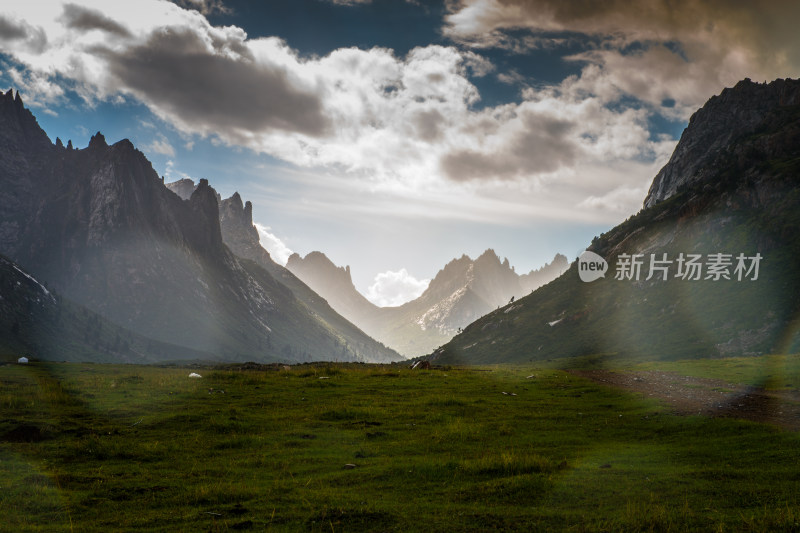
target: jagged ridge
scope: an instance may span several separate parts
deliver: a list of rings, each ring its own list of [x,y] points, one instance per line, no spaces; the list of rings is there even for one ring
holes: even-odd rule
[[[186,202],[166,188],[144,155],[126,139],[109,146],[101,134],[94,135],[86,149],[74,149],[71,143],[51,143],[18,96],[11,98],[11,91],[0,97],[0,138],[7,142],[0,146],[0,199],[4,208],[0,216],[0,250],[65,296],[118,323],[148,337],[211,353],[218,359],[286,360],[291,361],[316,359],[371,360],[373,355],[384,361],[387,350],[362,334],[356,346],[317,317],[286,287],[257,265],[238,259],[222,242],[218,195],[204,179]]]

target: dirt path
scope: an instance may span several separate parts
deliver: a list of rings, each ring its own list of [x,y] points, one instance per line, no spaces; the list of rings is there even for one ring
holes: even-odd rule
[[[800,390],[783,391],[769,391],[762,388],[738,384],[734,384],[719,380],[686,376],[668,372],[651,371],[635,372],[616,372],[605,370],[568,370],[571,374],[600,383],[622,388],[660,399],[672,406],[675,412],[686,415],[695,414],[718,417],[729,417],[769,423],[793,430],[800,430]]]

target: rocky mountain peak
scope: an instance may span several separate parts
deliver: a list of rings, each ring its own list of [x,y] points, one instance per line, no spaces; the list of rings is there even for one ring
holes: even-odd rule
[[[248,228],[253,225],[252,216],[252,204],[248,201],[249,210],[243,203],[241,197],[237,191],[229,198],[220,201],[220,215],[222,219],[231,218],[235,219],[237,223]]]
[[[241,197],[237,191],[232,196],[219,202],[219,211],[220,223],[223,240],[237,255],[271,266],[272,262],[268,252],[261,246],[258,232],[253,223],[252,214],[252,203],[248,201],[243,206]],[[193,184],[191,180],[182,180]],[[176,184],[168,184],[170,188]]]
[[[13,89],[9,89],[5,94],[0,91],[0,127],[0,139],[7,146],[20,150],[39,150],[48,148],[53,146],[46,134],[41,128],[33,114],[24,106],[19,90],[15,97]]]
[[[193,180],[188,178],[184,178],[173,182],[165,184],[167,188],[179,196],[182,200],[188,200],[194,191],[196,186]]]
[[[679,187],[700,181],[709,175],[714,166],[713,162],[732,141],[746,135],[754,134],[770,113],[783,108],[800,104],[800,80],[779,79],[769,83],[757,83],[745,78],[732,88],[726,88],[718,95],[713,97],[693,115],[669,161],[655,177],[644,203],[644,207],[649,207],[674,195]]]
[[[216,192],[209,184],[208,179],[201,179],[190,198],[190,202],[195,205],[211,208],[218,214],[216,196]]]
[[[89,142],[88,147],[90,149],[96,150],[105,148],[109,147],[103,134],[98,131],[94,136],[92,136]]]
[[[353,287],[349,265],[344,267],[337,267],[324,253],[317,251],[312,251],[303,258],[297,253],[292,254],[289,258],[287,262],[286,268],[293,272],[302,279],[309,278],[327,279],[327,283],[349,287]]]
[[[224,246],[221,233],[219,217],[219,206],[217,198],[217,193],[209,184],[207,179],[201,179],[189,200],[191,208],[195,213],[195,224],[188,232],[191,241],[198,245],[204,250],[222,250]]]
[[[232,196],[228,199],[226,199],[236,205],[239,210],[243,210],[243,202],[240,195],[239,195],[238,191],[234,192]]]
[[[253,217],[252,213],[253,207],[252,203],[249,201],[243,203],[242,199],[237,191],[231,197],[220,201],[220,216],[222,220],[230,217],[236,219],[238,224],[247,229],[253,229],[257,242],[258,240],[257,231],[253,226]]]

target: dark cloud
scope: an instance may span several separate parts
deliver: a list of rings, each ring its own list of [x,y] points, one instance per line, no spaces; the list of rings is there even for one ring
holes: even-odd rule
[[[127,28],[100,12],[95,10],[73,4],[66,4],[61,18],[67,28],[89,31],[97,29],[106,32],[123,37],[130,37],[131,35]]]
[[[183,8],[197,11],[203,15],[216,14],[229,14],[233,11],[224,4],[221,0],[171,0],[177,5]]]
[[[442,135],[441,126],[445,120],[444,116],[436,109],[432,109],[425,111],[421,111],[415,114],[412,121],[416,128],[417,132],[419,138],[427,142],[432,142],[440,139]]]
[[[721,47],[740,47],[755,56],[755,60],[782,66],[788,62],[796,68],[800,62],[800,36],[796,22],[800,17],[800,3],[795,0],[764,0],[757,2],[741,0],[643,0],[632,3],[628,0],[610,0],[599,2],[580,0],[461,0],[451,5],[451,12],[445,29],[451,36],[479,43],[484,38],[488,45],[496,45],[506,30],[531,29],[535,31],[571,31],[585,34],[624,35],[638,39],[658,41],[705,41],[708,35]]]
[[[320,136],[325,132],[328,124],[318,96],[293,84],[287,71],[280,67],[260,64],[247,57],[233,57],[229,54],[219,55],[209,51],[200,37],[189,31],[163,30],[153,34],[147,42],[122,52],[104,51],[111,71],[123,84],[155,107],[187,125],[218,133],[222,136],[240,136],[245,133],[266,131],[274,129]]]
[[[26,38],[28,34],[25,28],[21,25],[19,25],[12,21],[0,15],[0,39],[7,40],[18,40]]]
[[[579,150],[578,144],[568,135],[574,128],[573,123],[548,117],[530,115],[523,118],[524,129],[504,144],[502,151],[488,153],[471,150],[461,150],[449,153],[441,159],[441,169],[450,180],[459,181],[502,179],[507,180],[553,172],[564,166],[570,165],[575,159]]]

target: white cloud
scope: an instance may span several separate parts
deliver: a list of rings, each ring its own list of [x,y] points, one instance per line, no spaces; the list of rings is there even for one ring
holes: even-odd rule
[[[151,142],[143,146],[143,150],[152,152],[172,157],[175,157],[175,150],[163,134],[158,134]]]
[[[365,296],[372,302],[380,307],[394,307],[415,299],[423,293],[430,283],[430,279],[422,280],[418,280],[407,272],[404,267],[398,271],[387,271],[376,275],[373,284],[369,287]]]
[[[271,228],[255,222],[255,226],[258,232],[261,245],[269,252],[272,259],[277,263],[285,266],[289,257],[293,252],[281,239],[271,232]]]
[[[199,181],[184,172],[179,170],[176,168],[177,164],[172,160],[168,160],[166,163],[165,173],[164,175],[167,182],[172,182],[177,181],[183,179],[188,179],[196,183]]]
[[[598,196],[593,195],[586,198],[579,203],[577,207],[582,208],[594,209],[606,211],[621,215],[626,215],[635,212],[642,204],[642,199],[647,195],[648,185],[638,186],[621,186],[605,194]]]
[[[14,84],[16,89],[25,95],[25,105],[53,112],[48,106],[62,101],[65,93],[63,88],[57,83],[50,80],[49,76],[45,73],[38,72],[34,71],[32,72],[10,67],[5,72]]]

